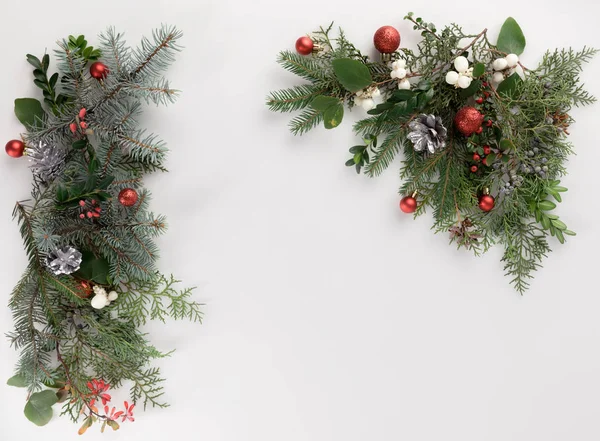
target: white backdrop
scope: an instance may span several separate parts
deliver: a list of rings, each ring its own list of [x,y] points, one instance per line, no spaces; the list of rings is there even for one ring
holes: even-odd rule
[[[137,412],[137,420],[104,439],[149,440],[183,437],[210,441],[449,440],[471,441],[600,440],[600,331],[597,268],[600,240],[597,180],[599,107],[573,111],[572,139],[578,151],[563,182],[570,190],[560,208],[561,217],[579,234],[564,246],[557,245],[524,298],[513,292],[501,270],[499,248],[478,259],[447,245],[447,237],[432,234],[428,217],[415,221],[399,212],[397,166],[372,181],[344,167],[348,147],[355,143],[350,131],[353,115],[336,131],[319,130],[298,139],[286,132],[287,115],[270,114],[263,103],[269,90],[294,84],[295,78],[275,65],[278,50],[292,48],[297,37],[335,19],[359,47],[370,48],[373,33],[380,25],[393,24],[403,34],[403,45],[415,46],[417,36],[402,18],[409,9],[440,26],[452,20],[475,32],[487,26],[494,37],[507,14],[516,17],[529,40],[524,63],[534,65],[547,47],[600,45],[596,22],[599,8],[591,1],[572,1],[420,2],[337,0],[280,1],[100,0],[89,2],[31,0],[2,6],[3,67],[0,94],[0,132],[6,141],[17,136],[21,127],[12,114],[12,99],[34,93],[24,55],[53,49],[53,42],[66,35],[84,33],[91,39],[110,24],[127,33],[131,44],[162,22],[178,25],[185,33],[185,49],[169,74],[174,86],[183,90],[181,101],[168,108],[150,109],[145,122],[171,145],[170,173],[151,180],[155,211],[169,215],[171,230],[161,241],[161,268],[198,287],[197,299],[206,304],[203,326],[182,323],[148,327],[159,348],[178,347],[174,357],[161,363],[167,378],[169,409]],[[30,176],[26,161],[13,161],[2,153],[0,157],[1,303],[5,304],[26,263],[16,224],[10,219],[14,201],[29,196]],[[40,430],[22,416],[23,391],[5,386],[17,356],[3,340],[0,344],[0,439],[75,440],[77,428],[66,419],[56,419]],[[583,74],[590,90],[599,97],[600,60],[596,59]],[[0,310],[0,333],[13,327],[7,307]],[[100,439],[97,426],[85,435],[90,440]]]

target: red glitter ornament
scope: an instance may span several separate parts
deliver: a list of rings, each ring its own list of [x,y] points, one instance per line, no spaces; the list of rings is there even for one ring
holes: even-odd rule
[[[6,153],[10,156],[14,158],[22,157],[24,153],[25,148],[25,144],[22,141],[18,140],[11,140],[6,144],[5,149]]]
[[[479,208],[483,211],[488,212],[492,210],[493,209],[495,205],[495,201],[494,197],[488,194],[483,194],[479,199]]]
[[[100,62],[94,62],[90,67],[90,75],[94,78],[98,80],[101,80],[105,78],[109,74],[109,70],[108,68],[104,63]]]
[[[296,50],[299,54],[304,55],[309,55],[313,52],[314,46],[314,44],[311,38],[307,36],[304,36],[297,39],[295,46]]]
[[[470,136],[478,131],[481,127],[484,117],[475,107],[467,106],[460,109],[457,113],[454,120],[455,126],[459,132],[466,136]]]
[[[374,44],[377,50],[382,53],[387,54],[395,52],[399,48],[401,39],[400,33],[394,27],[390,26],[383,26],[376,31],[374,35]]]
[[[126,188],[121,190],[118,196],[118,199],[121,204],[126,207],[130,207],[136,204],[138,200],[138,194],[136,190],[132,188]]]
[[[415,212],[417,207],[417,203],[416,199],[412,196],[406,196],[400,200],[400,209],[405,213],[411,213]]]

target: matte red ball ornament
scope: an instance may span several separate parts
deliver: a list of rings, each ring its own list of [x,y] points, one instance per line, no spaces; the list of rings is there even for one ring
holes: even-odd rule
[[[394,27],[390,26],[383,26],[376,31],[374,35],[374,44],[377,50],[382,53],[387,54],[395,52],[399,48],[401,39],[400,33]]]
[[[314,43],[311,38],[307,36],[304,36],[297,39],[295,46],[296,50],[299,54],[304,55],[310,55],[313,51],[314,47]]]
[[[121,190],[118,196],[118,199],[121,204],[126,207],[130,207],[136,204],[138,200],[138,194],[136,190],[132,188],[126,188]]]
[[[405,213],[413,213],[415,212],[417,207],[417,203],[416,199],[412,196],[406,196],[400,200],[400,209]]]
[[[109,69],[108,68],[104,63],[100,62],[94,62],[90,67],[90,75],[94,78],[98,80],[102,80],[102,79],[106,78],[109,73]]]
[[[475,133],[481,128],[484,117],[477,109],[471,106],[467,106],[460,109],[457,113],[454,120],[455,126],[459,132],[466,136],[470,136]]]
[[[494,207],[495,205],[495,201],[494,197],[488,194],[484,194],[486,195],[482,195],[479,199],[479,208],[483,211],[487,212],[491,211]]]
[[[6,153],[10,156],[14,158],[22,157],[24,153],[25,148],[25,144],[22,141],[18,140],[11,140],[6,144],[5,149]]]

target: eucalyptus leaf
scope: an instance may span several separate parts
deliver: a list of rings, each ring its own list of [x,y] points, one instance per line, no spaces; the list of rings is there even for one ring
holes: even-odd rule
[[[344,88],[351,92],[357,92],[371,85],[372,79],[369,69],[365,64],[357,60],[346,58],[332,60],[332,63],[334,72],[337,78]]]
[[[323,114],[324,121],[324,125],[326,129],[332,129],[338,126],[342,122],[344,114],[344,106],[340,103],[336,105],[329,107]]]
[[[55,392],[50,390],[45,390],[43,391],[32,394],[27,403],[24,409],[24,414],[30,421],[39,426],[44,426],[50,421],[53,415],[52,406],[58,402],[58,398]]]
[[[316,110],[320,112],[324,112],[326,110],[330,107],[340,103],[340,100],[337,98],[329,96],[321,95],[317,96],[311,101],[310,106]]]
[[[7,385],[21,388],[23,387],[27,387],[27,382],[25,377],[17,374],[7,380]]]
[[[523,32],[521,28],[514,18],[510,17],[507,18],[502,27],[498,38],[497,47],[499,50],[508,54],[512,54],[521,55],[525,49],[526,41]]]
[[[15,109],[14,107],[15,114],[21,123],[27,127],[35,126],[37,121],[44,119],[45,113],[40,102],[36,99],[28,98],[15,99]]]

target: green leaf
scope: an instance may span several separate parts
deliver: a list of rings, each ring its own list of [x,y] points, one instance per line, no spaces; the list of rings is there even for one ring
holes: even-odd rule
[[[432,87],[426,91],[419,94],[418,97],[418,109],[422,109],[430,102],[434,95],[435,91]]]
[[[316,110],[320,112],[324,112],[329,108],[335,105],[340,104],[340,99],[334,97],[328,96],[321,95],[317,96],[311,101],[310,106]]]
[[[572,231],[567,229],[568,230],[564,230],[563,233],[564,234],[571,236],[576,236],[576,233]]]
[[[394,91],[390,97],[389,101],[396,102],[406,101],[413,97],[415,94],[413,91],[404,89]]]
[[[45,91],[49,91],[48,86],[45,81],[41,81],[37,79],[34,79],[34,84],[39,88]]]
[[[30,421],[39,426],[44,426],[51,420],[53,413],[52,406],[58,402],[58,398],[55,392],[50,390],[46,390],[32,394],[24,409],[24,414]]]
[[[509,54],[513,53],[517,55],[522,55],[526,45],[526,40],[521,28],[513,17],[507,18],[502,27],[498,38],[497,47],[500,51],[505,52]]]
[[[32,65],[34,68],[42,70],[42,64],[40,60],[35,56],[30,54],[27,54],[26,56],[28,63]]]
[[[354,166],[355,164],[354,159],[352,158],[347,161],[346,161],[345,165],[348,166]]]
[[[543,211],[550,211],[556,208],[557,207],[555,203],[552,202],[547,200],[543,200],[543,201],[538,202],[538,208]]]
[[[557,219],[556,220],[552,220],[551,222],[554,227],[560,230],[566,230],[567,228],[566,224],[565,224],[561,221]]]
[[[100,189],[107,189],[110,184],[114,181],[115,177],[113,176],[108,175],[98,183],[97,187]]]
[[[481,76],[485,73],[485,65],[482,63],[476,63],[473,67],[473,75],[475,78],[479,78]]]
[[[15,99],[15,114],[21,123],[27,127],[35,126],[37,120],[43,120],[45,114],[40,102],[38,100],[30,98]]]
[[[371,115],[378,115],[394,107],[394,103],[390,101],[388,101],[378,105],[374,108],[368,111],[367,113]]]
[[[53,88],[54,88],[58,80],[60,74],[56,73],[54,74],[53,74],[49,80],[50,87]]]
[[[504,139],[500,141],[499,146],[501,151],[504,152],[510,151],[515,149],[514,143],[510,140],[508,139]]]
[[[497,89],[497,93],[501,96],[509,98],[514,98],[518,91],[518,87],[523,81],[517,73],[513,73],[512,75],[507,78],[499,85]]]
[[[44,72],[40,69],[35,69],[33,72],[34,78],[43,82],[47,81],[46,80],[46,76]]]
[[[323,114],[324,121],[324,125],[326,129],[332,129],[338,126],[342,122],[344,114],[344,108],[341,103],[334,106],[329,107]]]
[[[494,153],[490,153],[490,154],[486,156],[486,164],[487,166],[491,166],[496,159],[497,157],[498,156]]]
[[[366,88],[372,83],[372,78],[368,68],[364,63],[352,59],[345,58],[341,59],[336,59],[332,61],[333,69],[337,78],[344,88],[351,92],[356,92]]]
[[[107,284],[108,282],[109,264],[107,260],[103,258],[96,258],[93,253],[84,250],[80,269],[75,274],[81,279],[89,281],[93,281],[99,284]]]
[[[362,154],[363,153],[359,152],[355,154],[353,159],[354,163],[358,165],[359,164],[362,162]]]
[[[349,151],[350,153],[355,154],[359,152],[363,152],[366,148],[366,146],[362,145],[358,145],[350,148]]]
[[[462,98],[467,98],[472,96],[476,94],[481,88],[482,84],[480,80],[473,80],[468,88],[460,90],[459,96]]]
[[[15,375],[7,380],[7,385],[15,387],[27,387],[27,382],[25,377],[21,375]]]
[[[79,150],[83,149],[87,147],[87,139],[79,139],[81,140],[74,141],[72,144],[72,148],[78,150]]]

